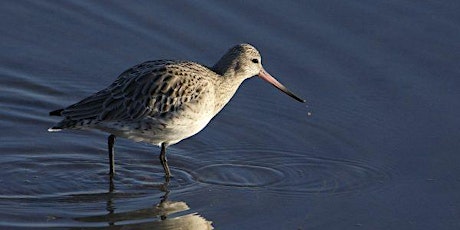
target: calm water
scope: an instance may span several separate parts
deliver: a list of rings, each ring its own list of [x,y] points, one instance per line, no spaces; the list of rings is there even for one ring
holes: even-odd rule
[[[105,228],[111,226],[144,229],[211,229],[460,229],[460,89],[460,1],[347,1],[282,1],[259,1],[223,3],[195,1],[170,1],[163,3],[114,1],[110,3],[95,1],[1,1],[0,6],[0,153],[0,228]],[[201,133],[170,148],[168,155],[174,177],[168,185],[163,180],[157,147],[121,139],[116,144],[116,175],[113,184],[109,183],[106,146],[107,133],[72,131],[50,134],[46,130],[59,119],[47,116],[49,111],[71,104],[108,85],[125,69],[142,61],[164,58],[190,59],[211,66],[229,47],[242,42],[252,43],[261,51],[265,68],[298,95],[307,99],[308,105],[298,103],[259,79],[248,80],[229,104]]]

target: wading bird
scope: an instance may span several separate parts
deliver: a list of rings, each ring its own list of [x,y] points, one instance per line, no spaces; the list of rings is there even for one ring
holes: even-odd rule
[[[161,150],[159,157],[165,173],[165,177],[169,178],[171,174],[166,157],[166,148],[201,131],[209,122],[230,100],[244,80],[254,76],[258,76],[301,103],[306,101],[296,96],[263,69],[260,52],[249,44],[239,44],[228,50],[214,66],[210,68],[190,61],[164,60],[148,61],[137,65],[125,71],[108,87],[68,107],[50,112],[51,116],[63,116],[62,120],[47,131],[60,131],[64,129],[95,129],[110,133],[108,140],[108,146],[110,165],[110,175],[114,174],[114,144],[116,136],[160,146]]]

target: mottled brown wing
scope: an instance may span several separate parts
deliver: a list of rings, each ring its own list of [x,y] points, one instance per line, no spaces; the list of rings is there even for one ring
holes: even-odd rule
[[[187,70],[187,65],[179,65],[172,61],[152,61],[140,64],[129,69],[121,74],[110,86],[79,102],[66,108],[62,111],[62,115],[71,120],[84,120],[88,119],[102,121],[138,120],[147,117],[158,117],[168,112],[179,110],[188,103],[192,103],[194,99],[198,98],[207,84],[201,77]]]

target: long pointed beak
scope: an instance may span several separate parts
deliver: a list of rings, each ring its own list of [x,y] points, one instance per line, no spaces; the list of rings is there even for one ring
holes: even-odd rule
[[[271,84],[278,89],[296,100],[300,102],[305,103],[306,101],[295,95],[291,92],[283,85],[279,82],[262,68],[259,73],[258,76]]]

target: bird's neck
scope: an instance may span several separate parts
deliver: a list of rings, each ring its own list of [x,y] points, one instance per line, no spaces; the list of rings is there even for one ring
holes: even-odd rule
[[[215,90],[216,90],[215,107],[215,114],[217,114],[230,100],[236,92],[241,84],[245,79],[243,78],[239,78],[223,76],[220,76],[220,80]]]
[[[239,87],[243,81],[248,78],[241,71],[241,67],[238,61],[237,53],[232,52],[228,52],[210,69],[219,75],[218,82],[216,89],[216,93],[215,114],[217,114],[230,100],[236,92]]]

